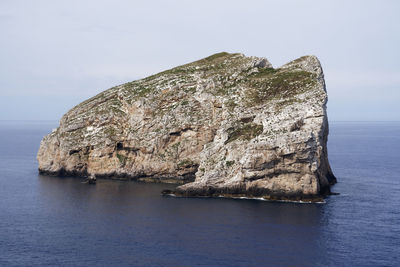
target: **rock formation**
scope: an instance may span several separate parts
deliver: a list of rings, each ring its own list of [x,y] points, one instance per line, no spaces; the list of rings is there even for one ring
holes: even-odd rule
[[[304,56],[276,69],[265,58],[249,57],[239,54],[219,53],[198,61],[171,69],[149,77],[111,88],[85,101],[73,108],[62,117],[60,126],[42,140],[38,154],[39,172],[48,174],[104,177],[145,181],[174,182],[184,183],[172,193],[182,196],[206,196],[255,197],[296,200],[308,199],[315,200],[328,193],[331,184],[337,182],[328,163],[327,150],[328,123],[326,112],[327,96],[322,68],[316,56]]]

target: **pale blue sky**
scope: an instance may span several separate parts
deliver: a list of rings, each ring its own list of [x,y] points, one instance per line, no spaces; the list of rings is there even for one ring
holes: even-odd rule
[[[329,98],[328,113],[330,120],[400,120],[400,1],[243,1],[166,1],[110,1],[76,1],[38,0],[32,1],[0,0],[0,120],[57,120],[69,109],[80,102],[112,86],[136,79],[222,51],[243,53],[249,56],[265,56],[276,67],[303,55],[312,54],[318,56],[324,69]]]

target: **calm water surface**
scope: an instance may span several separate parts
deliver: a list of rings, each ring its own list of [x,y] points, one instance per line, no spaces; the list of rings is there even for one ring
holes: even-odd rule
[[[101,180],[94,186],[82,184],[80,178],[57,178],[38,175],[36,155],[41,138],[57,125],[53,122],[0,122],[0,266],[91,265],[210,266],[222,265],[241,266],[398,266],[400,262],[400,123],[362,123],[358,122],[332,123],[329,138],[329,157],[334,172],[339,182],[332,190],[341,194],[327,198],[325,204],[301,204],[268,202],[249,200],[179,198],[161,197],[160,190],[174,187],[170,185]]]

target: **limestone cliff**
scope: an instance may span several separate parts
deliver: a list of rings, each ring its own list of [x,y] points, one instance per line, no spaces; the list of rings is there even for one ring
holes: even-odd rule
[[[327,96],[322,69],[317,58],[313,56],[302,57],[274,70],[266,58],[248,57],[241,54],[219,53],[198,61],[171,69],[155,75],[111,88],[76,106],[62,117],[59,127],[42,140],[38,154],[39,171],[46,174],[83,176],[94,174],[98,177],[104,177],[153,181],[186,183],[176,188],[175,194],[186,196],[237,196],[262,197],[272,199],[315,199],[329,192],[330,185],[336,182],[329,165],[326,146],[328,133],[326,109]]]

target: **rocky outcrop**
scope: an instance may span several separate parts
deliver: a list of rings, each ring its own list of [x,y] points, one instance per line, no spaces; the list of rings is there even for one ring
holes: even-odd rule
[[[326,146],[328,133],[326,109],[327,96],[322,69],[317,58],[313,56],[305,56],[276,69],[265,58],[247,57],[241,54],[219,53],[210,57],[139,80],[111,88],[78,105],[65,114],[60,121],[60,126],[42,140],[38,154],[39,171],[46,174],[106,177],[146,181],[175,182],[185,183],[175,190],[174,194],[184,196],[206,196],[259,197],[271,199],[317,199],[329,192],[330,185],[336,182],[329,165]]]

